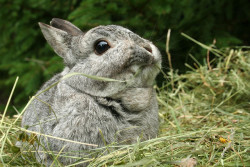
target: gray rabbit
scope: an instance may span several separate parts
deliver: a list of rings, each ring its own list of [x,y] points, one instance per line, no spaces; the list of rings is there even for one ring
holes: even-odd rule
[[[155,138],[158,132],[158,106],[156,98],[156,93],[152,86],[161,66],[161,55],[158,49],[149,41],[144,39],[127,29],[117,25],[99,26],[94,28],[84,33],[78,28],[69,22],[61,19],[53,18],[49,25],[42,23],[38,23],[46,40],[58,55],[64,59],[65,67],[63,71],[53,77],[43,85],[34,101],[29,105],[22,118],[22,127],[26,127],[29,130],[56,137],[83,143],[96,144],[99,148],[114,142],[124,144],[129,144],[137,141],[138,136],[143,140]],[[59,152],[63,147],[63,152],[72,152],[76,156],[81,156],[83,151],[97,148],[94,146],[86,145],[48,137],[40,136],[40,141],[44,146],[39,146],[37,155],[37,159],[42,163],[48,166],[53,162],[52,156],[42,152],[48,150]],[[108,81],[95,79],[81,75],[73,75],[63,79],[66,75],[80,73],[92,76],[115,79],[116,81]],[[59,157],[59,161],[65,165],[76,162],[75,158]],[[41,92],[56,82],[60,82],[46,91]]]

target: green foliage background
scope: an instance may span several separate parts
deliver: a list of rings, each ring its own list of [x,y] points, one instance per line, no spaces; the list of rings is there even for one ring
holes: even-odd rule
[[[162,53],[164,70],[168,71],[168,65],[165,52],[165,45],[167,30],[171,28],[171,33],[170,50],[172,57],[173,68],[185,73],[184,63],[192,63],[187,53],[192,53],[202,63],[206,56],[206,51],[197,46],[179,34],[183,32],[203,43],[210,44],[216,39],[216,46],[220,47],[240,45],[249,45],[249,40],[250,14],[249,9],[250,5],[248,0],[183,0],[179,1],[173,0],[86,0],[77,0],[62,1],[56,0],[17,0],[13,1],[5,0],[0,0],[0,75],[0,109],[4,107],[10,92],[16,76],[20,76],[18,85],[15,91],[13,105],[17,107],[22,107],[28,100],[30,96],[38,90],[41,84],[58,72],[63,68],[62,60],[53,52],[44,39],[37,23],[43,22],[48,24],[51,19],[55,17],[69,20],[86,32],[90,28],[100,25],[113,24],[118,24],[128,28],[147,39],[151,40],[158,46]]]

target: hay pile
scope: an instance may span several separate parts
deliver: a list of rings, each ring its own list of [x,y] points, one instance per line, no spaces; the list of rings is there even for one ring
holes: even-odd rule
[[[201,65],[194,60],[194,65],[190,66],[190,71],[185,74],[180,75],[172,71],[166,76],[166,80],[161,87],[155,87],[158,93],[158,100],[160,107],[159,111],[161,126],[158,138],[143,142],[138,141],[136,144],[123,146],[113,149],[114,145],[110,145],[93,153],[93,158],[87,158],[79,159],[79,163],[85,161],[89,161],[91,166],[172,166],[176,165],[183,166],[193,166],[196,164],[199,166],[248,166],[250,163],[250,76],[250,52],[248,47],[241,48],[218,50],[210,48],[210,52],[217,57],[205,65]],[[0,154],[2,164],[13,166],[40,166],[35,160],[33,152],[23,153],[15,145],[18,137],[22,136],[24,129],[20,129],[20,120],[15,118],[10,118],[6,116],[2,118],[0,129],[1,138],[0,143],[1,147]],[[34,142],[30,138],[31,146]],[[60,156],[54,153],[55,157]],[[60,165],[57,161],[55,164]]]

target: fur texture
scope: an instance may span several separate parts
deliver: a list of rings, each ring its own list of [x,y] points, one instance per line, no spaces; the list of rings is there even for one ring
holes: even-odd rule
[[[110,78],[127,82],[111,82],[96,80],[80,75],[75,75],[61,81],[55,86],[40,95],[32,102],[23,115],[22,126],[26,127],[30,130],[58,137],[80,142],[95,144],[101,147],[112,142],[127,143],[134,143],[139,136],[144,140],[156,137],[158,130],[158,108],[155,91],[153,85],[156,76],[160,71],[156,66],[161,67],[161,55],[157,48],[149,41],[144,39],[127,29],[117,25],[99,26],[84,33],[68,21],[57,19],[53,19],[50,26],[39,22],[43,35],[56,53],[64,59],[65,65],[65,69],[60,73],[51,78],[48,82],[44,84],[38,93],[61,79],[68,74],[77,72],[102,77]],[[41,143],[45,146],[37,148],[41,151],[45,149],[58,152],[64,147],[63,152],[73,152],[72,155],[77,156],[81,156],[82,151],[95,148],[95,147],[78,144],[40,136]],[[98,40],[102,40],[107,41],[110,47],[106,52],[101,55],[96,54],[94,46]],[[37,159],[48,166],[52,163],[52,156],[42,153],[37,153]],[[72,163],[76,160],[69,158],[58,158],[63,165]]]

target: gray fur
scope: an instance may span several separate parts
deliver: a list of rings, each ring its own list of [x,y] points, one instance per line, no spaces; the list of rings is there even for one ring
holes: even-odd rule
[[[129,30],[120,26],[113,25],[103,26],[99,26],[90,30],[84,34],[76,27],[67,21],[59,19],[53,19],[50,26],[39,22],[43,35],[56,53],[64,59],[65,65],[65,69],[60,73],[51,78],[48,82],[44,84],[38,93],[61,79],[65,75],[76,72],[119,80],[127,82],[114,82],[100,81],[85,77],[80,75],[76,75],[61,81],[55,86],[38,96],[29,106],[23,116],[22,122],[22,126],[31,130],[58,137],[85,143],[95,144],[101,147],[112,142],[127,143],[131,143],[136,142],[139,136],[144,140],[150,139],[156,137],[158,132],[158,108],[155,91],[153,85],[156,76],[160,70],[154,65],[161,66],[161,56],[159,51],[151,42],[140,37]],[[82,151],[91,149],[96,147],[58,140],[50,138],[41,137],[41,142],[46,149],[59,152],[64,146],[63,152],[74,152],[74,156],[80,156]],[[97,55],[94,51],[94,43],[100,39],[105,39],[112,47],[101,55]],[[52,159],[50,155],[39,153],[37,155],[38,160],[48,166],[52,163]],[[63,165],[72,163],[76,160],[69,158],[58,158]],[[39,147],[40,152],[45,148]],[[140,69],[142,71],[135,75]],[[105,140],[104,143],[101,132]]]

